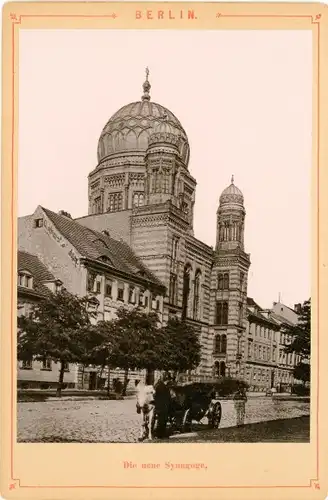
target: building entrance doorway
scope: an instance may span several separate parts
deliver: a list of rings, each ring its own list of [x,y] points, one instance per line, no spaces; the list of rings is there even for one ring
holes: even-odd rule
[[[89,390],[94,390],[96,389],[97,377],[97,373],[95,372],[90,372],[89,377]]]

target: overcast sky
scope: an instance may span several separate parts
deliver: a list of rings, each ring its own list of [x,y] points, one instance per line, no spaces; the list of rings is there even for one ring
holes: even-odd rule
[[[197,181],[195,212],[195,236],[210,245],[215,245],[216,213],[220,194],[235,174],[235,183],[244,193],[246,213],[245,249],[251,256],[248,294],[263,307],[271,307],[281,293],[282,301],[291,306],[310,297],[310,202],[312,91],[312,48],[311,31],[194,31],[20,30],[19,102],[19,216],[31,214],[39,203],[55,212],[62,209],[77,217],[88,214],[87,175],[97,164],[97,144],[102,129],[112,114],[125,104],[141,98],[146,65],[150,68],[151,99],[170,109],[182,123],[189,138],[191,153],[189,169]]]

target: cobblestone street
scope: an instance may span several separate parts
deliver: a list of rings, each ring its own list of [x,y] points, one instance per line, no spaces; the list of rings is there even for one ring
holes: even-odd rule
[[[135,398],[119,401],[88,400],[82,401],[60,401],[24,403],[18,403],[17,442],[136,442],[139,430],[140,418],[135,409]],[[299,417],[310,414],[310,404],[302,401],[285,401],[262,397],[249,398],[246,407],[246,414],[245,423],[253,423],[279,419]],[[220,428],[230,427],[236,425],[235,410],[232,401],[222,401],[222,417]]]

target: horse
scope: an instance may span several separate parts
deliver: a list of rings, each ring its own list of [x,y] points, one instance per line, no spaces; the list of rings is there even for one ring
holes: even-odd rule
[[[136,386],[137,393],[136,391],[137,402],[136,406],[138,414],[141,414],[142,419],[139,438],[139,442],[146,438],[152,441],[155,421],[155,389],[153,385],[146,385],[142,382],[138,382]]]

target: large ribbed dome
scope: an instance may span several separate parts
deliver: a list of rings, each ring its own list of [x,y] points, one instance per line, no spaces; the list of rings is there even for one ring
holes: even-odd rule
[[[147,73],[147,79],[143,86],[144,90],[144,94],[141,101],[134,102],[126,105],[119,109],[110,119],[105,126],[101,134],[98,145],[98,162],[113,154],[138,151],[143,152],[147,151],[149,137],[154,131],[158,132],[162,130],[173,134],[180,138],[180,156],[187,167],[189,159],[189,147],[187,135],[179,121],[173,113],[162,105],[150,101],[149,93],[150,87]]]

